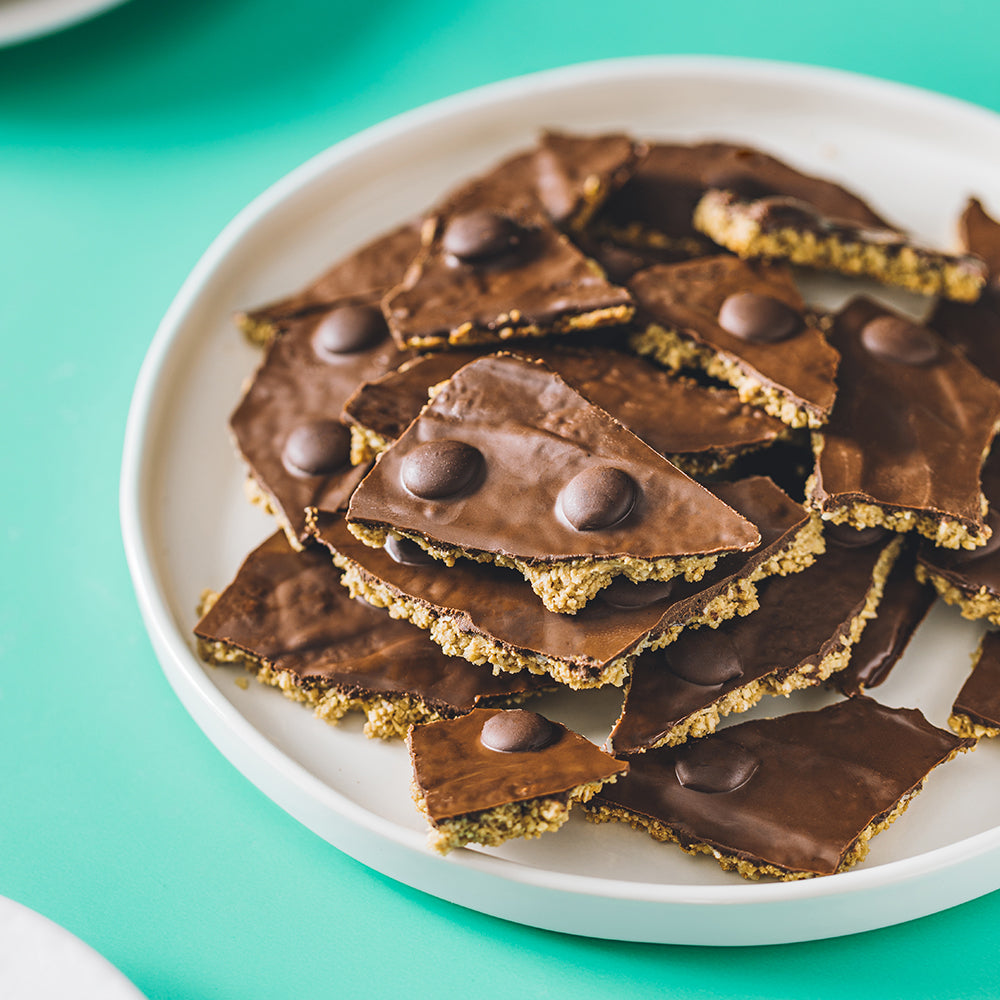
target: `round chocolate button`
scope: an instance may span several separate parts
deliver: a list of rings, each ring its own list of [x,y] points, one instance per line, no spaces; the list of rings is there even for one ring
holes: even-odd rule
[[[380,309],[370,305],[356,305],[337,308],[328,313],[317,325],[312,337],[312,343],[315,354],[322,360],[336,361],[346,354],[351,354],[370,349],[383,341],[388,336],[388,327]]]
[[[634,506],[638,491],[637,483],[625,472],[613,466],[594,466],[579,473],[566,485],[560,495],[560,503],[563,515],[574,528],[580,531],[598,530],[610,527],[625,518]]]
[[[642,608],[668,598],[674,589],[676,580],[635,582],[624,576],[619,576],[597,594],[599,600],[611,607],[624,610]]]
[[[715,687],[743,676],[742,657],[728,634],[709,628],[700,628],[685,633],[676,643],[669,646],[664,650],[666,666],[674,675],[694,685],[709,687]]]
[[[682,786],[693,791],[712,794],[731,792],[747,783],[760,767],[760,760],[739,744],[729,741],[709,737],[690,741],[679,750],[674,766],[675,777]]]
[[[477,211],[455,216],[448,222],[442,238],[442,248],[446,254],[463,263],[474,264],[495,261],[516,251],[522,240],[522,231],[518,224],[506,216],[487,211]]]
[[[922,325],[894,315],[881,315],[869,321],[861,330],[861,342],[870,353],[886,361],[909,366],[922,366],[932,364],[940,355],[940,346],[932,331]]]
[[[540,750],[554,743],[558,738],[560,731],[556,725],[536,712],[520,709],[502,711],[492,716],[484,723],[480,738],[483,745],[489,749],[499,752],[532,752]]]
[[[436,561],[428,552],[412,539],[404,538],[398,538],[389,534],[383,547],[386,553],[397,563],[401,565],[417,566],[431,564]]]
[[[771,296],[750,292],[740,292],[729,296],[724,300],[719,310],[717,319],[720,327],[737,338],[753,343],[773,343],[787,339],[797,333],[802,327],[802,315],[785,303]]]
[[[824,528],[824,534],[827,539],[844,548],[860,548],[872,545],[880,541],[888,535],[889,530],[881,526],[872,526],[858,529],[846,523],[841,524],[825,523]]]
[[[412,450],[401,462],[401,481],[409,492],[422,499],[440,499],[454,496],[468,487],[478,478],[483,462],[482,454],[474,447],[461,441],[450,439],[442,439],[424,443]]]
[[[286,470],[294,476],[309,477],[329,475],[349,463],[350,451],[350,432],[342,423],[331,420],[317,420],[297,426],[287,437],[282,453],[282,461]]]

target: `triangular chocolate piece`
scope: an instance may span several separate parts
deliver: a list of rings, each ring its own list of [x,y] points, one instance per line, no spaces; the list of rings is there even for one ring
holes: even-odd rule
[[[637,580],[667,580],[679,574],[696,581],[726,552],[750,550],[761,538],[753,525],[646,445],[607,413],[589,402],[544,365],[503,354],[476,360],[455,374],[379,461],[352,497],[347,520],[360,539],[380,548],[390,534],[412,539],[449,564],[461,556],[519,568],[550,610],[573,613],[618,575]]]

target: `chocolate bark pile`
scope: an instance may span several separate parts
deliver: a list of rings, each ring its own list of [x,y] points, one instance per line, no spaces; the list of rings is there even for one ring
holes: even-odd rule
[[[615,134],[584,136],[550,132],[481,176],[461,182],[422,215],[349,254],[301,291],[240,314],[237,322],[264,354],[229,422],[252,499],[274,515],[277,531],[253,552],[223,592],[205,591],[195,635],[208,663],[237,663],[333,723],[350,710],[366,713],[366,735],[408,739],[415,801],[432,826],[431,846],[440,851],[556,831],[576,801],[595,820],[622,820],[749,877],[799,878],[841,871],[865,857],[869,840],[901,814],[933,768],[998,732],[992,639],[948,720],[957,736],[912,710],[882,707],[867,692],[885,679],[938,594],[970,617],[1000,622],[1000,586],[995,581],[997,459],[987,461],[1000,420],[994,336],[1000,333],[1000,228],[973,198],[963,217],[964,248],[954,253],[915,241],[846,188],[755,150],[724,142],[678,145]],[[792,264],[866,277],[926,295],[926,321],[896,312],[867,293],[828,316],[803,299]],[[520,703],[541,693],[618,686],[623,697],[602,749]],[[745,722],[730,720],[767,697],[821,685],[843,696],[825,709]]]

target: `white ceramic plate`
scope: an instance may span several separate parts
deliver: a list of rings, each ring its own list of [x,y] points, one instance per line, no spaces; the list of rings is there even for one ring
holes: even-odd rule
[[[4,941],[0,953],[0,995],[7,1000],[64,1000],[71,997],[75,1000],[143,1000],[142,996],[127,978],[95,951],[68,931],[35,911],[6,897],[0,897],[0,940]]]
[[[0,0],[0,46],[13,44],[51,33],[94,16],[125,1],[123,0]]]
[[[693,858],[619,824],[592,825],[576,814],[559,834],[488,851],[466,849],[441,858],[425,850],[425,829],[409,798],[405,748],[363,739],[357,718],[329,728],[274,691],[255,684],[242,691],[230,670],[207,668],[194,655],[191,634],[199,592],[227,584],[245,554],[272,530],[272,524],[243,500],[243,467],[232,451],[225,423],[258,356],[231,326],[231,313],[292,291],[352,247],[422,210],[453,183],[531,141],[544,125],[584,130],[629,129],[640,135],[688,140],[717,137],[756,143],[803,168],[848,182],[886,214],[935,244],[950,243],[954,219],[970,192],[1000,211],[1000,119],[983,110],[909,88],[829,71],[755,62],[692,58],[609,61],[549,72],[465,93],[381,124],[321,154],[259,197],[219,236],[195,268],[161,323],[138,379],[125,443],[121,497],[124,540],[142,612],[165,673],[190,713],[223,753],[272,799],[332,844],[384,874],[443,898],[504,918],[560,931],[637,941],[744,944],[789,942],[861,931],[925,915],[1000,887],[1000,801],[992,792],[1000,766],[1000,746],[986,745],[937,771],[904,817],[877,839],[865,864],[840,876],[789,883],[745,883],[705,857]],[[933,611],[890,681],[876,693],[889,705],[917,705],[940,726],[965,675],[981,629],[941,605]],[[542,707],[601,742],[617,713],[617,691],[557,696]],[[758,706],[757,715],[819,705],[827,695],[811,693]],[[830,301],[842,297],[848,282],[824,281],[817,292]],[[893,301],[914,308],[915,300],[896,295]]]

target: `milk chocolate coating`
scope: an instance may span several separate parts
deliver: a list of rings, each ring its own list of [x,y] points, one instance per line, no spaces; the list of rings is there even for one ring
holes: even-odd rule
[[[1000,728],[1000,632],[989,632],[984,635],[971,673],[957,695],[952,708],[952,714],[968,717],[973,723],[993,729]]]
[[[373,549],[354,538],[341,516],[320,514],[315,532],[320,542],[349,559],[366,578],[419,607],[453,619],[461,630],[529,657],[540,655],[569,664],[583,675],[598,676],[611,661],[628,654],[650,633],[658,634],[697,615],[734,580],[749,573],[781,548],[786,547],[808,521],[807,513],[767,479],[757,478],[730,484],[716,483],[712,490],[759,527],[763,542],[753,553],[730,555],[696,585],[675,579],[659,599],[609,602],[595,599],[573,616],[547,611],[519,572],[459,559],[452,568],[441,565],[403,565],[393,560],[384,550]],[[641,596],[661,584],[630,584]]]
[[[361,601],[352,600],[339,581],[340,573],[320,547],[294,552],[281,532],[272,535],[248,556],[235,578],[195,628],[195,634],[208,641],[225,643],[258,657],[275,671],[288,671],[303,688],[338,688],[353,696],[411,696],[448,715],[469,711],[482,699],[506,698],[515,694],[540,690],[542,685],[531,674],[494,676],[490,670],[444,654],[421,630]]]
[[[372,347],[339,355],[319,356],[312,340],[326,313],[317,313],[288,323],[283,335],[275,339],[270,345],[250,385],[229,422],[238,447],[253,476],[300,540],[305,540],[305,508],[315,505],[334,510],[345,504],[366,471],[364,467],[354,468],[346,460],[330,469],[316,468],[318,475],[302,475],[310,470],[291,471],[284,461],[286,442],[301,426],[318,422],[339,423],[343,405],[361,381],[374,378],[397,367],[411,355],[398,349],[388,334]],[[373,297],[348,298],[333,304],[330,309],[373,305]],[[349,447],[349,430],[344,425],[339,438],[345,449]],[[334,430],[329,443],[336,444]]]
[[[581,557],[608,558],[623,555],[646,559],[750,550],[760,539],[751,524],[648,447],[605,412],[593,406],[547,368],[512,356],[482,357],[455,374],[391,448],[387,450],[351,498],[348,520],[381,526],[471,552],[498,554],[543,563]],[[443,439],[460,440],[483,455],[483,479],[473,492],[422,501],[400,486],[400,477],[413,453]],[[560,495],[574,477],[602,466],[614,466],[635,483],[635,500],[625,517],[598,530],[578,531],[555,514]]]
[[[929,365],[902,365],[884,360],[864,347],[860,334],[872,320],[892,313],[874,302],[860,297],[847,305],[837,316],[829,339],[841,354],[838,398],[828,424],[820,433],[822,444],[817,461],[813,498],[825,511],[854,502],[873,503],[888,511],[912,511],[954,519],[976,534],[983,526],[980,497],[980,469],[1000,415],[1000,388],[986,379],[954,349],[941,340],[939,360]]]
[[[408,739],[414,780],[423,795],[426,810],[432,822],[478,813],[504,805],[546,797],[559,797],[582,784],[605,781],[629,768],[627,764],[616,760],[579,735],[554,722],[555,738],[544,747],[523,751],[498,752],[484,745],[481,738],[485,724],[501,712],[491,709],[478,709],[463,717],[414,727]]]
[[[392,287],[399,283],[421,247],[420,228],[417,223],[406,223],[377,237],[341,259],[313,282],[296,294],[247,311],[244,318],[252,324],[267,324],[281,331],[292,321],[327,311],[332,304],[351,296],[373,296],[376,302]]]
[[[723,142],[708,142],[692,145],[653,143],[628,182],[608,202],[602,217],[616,227],[638,222],[647,228],[675,237],[696,236],[692,222],[695,206],[708,188],[723,188],[747,195],[776,194],[802,199],[828,216],[853,220],[863,225],[879,227],[888,225],[864,201],[838,184],[805,174],[759,150]]]
[[[398,343],[426,348],[449,343],[469,328],[480,341],[494,338],[499,341],[524,328],[549,331],[568,318],[620,308],[630,313],[631,298],[625,289],[610,283],[574,245],[551,224],[533,189],[534,168],[531,154],[518,155],[497,166],[491,173],[458,189],[432,215],[433,238],[400,286],[386,296],[382,306]],[[483,268],[457,261],[442,243],[456,217],[481,212],[501,213],[521,229],[517,254],[502,268]]]
[[[920,583],[914,576],[915,546],[908,546],[897,560],[888,576],[876,618],[868,621],[860,639],[853,649],[848,667],[834,675],[834,682],[841,692],[848,695],[859,693],[883,683],[904,652],[915,631],[926,615],[935,599],[934,589]]]
[[[734,389],[702,386],[692,380],[672,376],[647,360],[605,347],[594,347],[586,352],[567,347],[518,345],[510,350],[522,356],[540,359],[585,397],[608,412],[659,453],[675,460],[712,453],[738,452],[769,444],[785,432],[784,425],[756,408],[741,403]],[[399,437],[427,400],[429,388],[449,378],[455,371],[487,352],[460,350],[430,355],[404,364],[400,369],[360,387],[346,403],[344,418],[391,441]]]
[[[812,565],[796,575],[767,579],[759,585],[760,607],[755,613],[720,624],[712,641],[701,638],[702,628],[687,632],[665,649],[641,653],[633,666],[631,682],[622,713],[608,741],[616,752],[640,752],[664,740],[672,728],[700,710],[706,709],[733,690],[769,676],[780,682],[784,677],[818,664],[839,646],[855,618],[863,609],[873,581],[873,572],[886,543],[862,548],[846,548],[832,544]],[[741,670],[719,669],[715,685],[711,662],[701,667],[702,677],[674,666],[713,652],[721,660],[718,667],[725,668],[735,659]],[[713,641],[718,648],[706,648]]]
[[[887,708],[864,696],[845,700],[815,712],[801,712],[727,727],[697,742],[731,749],[738,760],[746,753],[761,763],[747,780],[729,792],[707,793],[682,786],[675,771],[677,762],[692,751],[688,745],[659,749],[630,758],[630,774],[601,790],[591,802],[656,820],[672,830],[683,846],[706,844],[723,855],[793,873],[824,875],[836,873],[860,834],[874,821],[888,814],[902,797],[918,787],[929,771],[972,742],[932,726],[918,710]]]
[[[776,343],[750,341],[734,335],[719,325],[719,310],[730,296],[748,292],[777,300],[801,317],[805,306],[787,266],[746,261],[730,256],[716,256],[678,264],[656,266],[636,274],[629,283],[639,310],[640,323],[644,320],[675,331],[733,363],[763,387],[774,389],[807,410],[824,416],[832,408],[837,389],[835,381],[839,356],[819,330],[801,323],[797,333]]]

